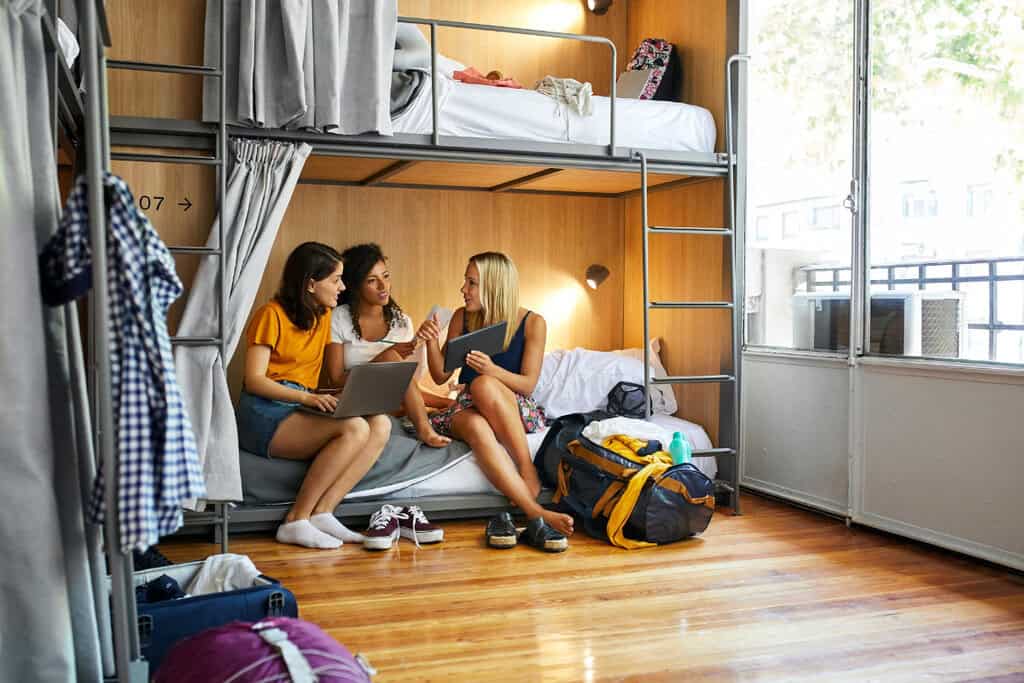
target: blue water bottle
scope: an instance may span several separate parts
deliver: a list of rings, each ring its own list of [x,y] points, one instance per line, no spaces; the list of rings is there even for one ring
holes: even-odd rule
[[[683,436],[679,431],[673,433],[673,437],[669,449],[673,464],[678,465],[691,461],[692,453],[692,448],[688,441]]]

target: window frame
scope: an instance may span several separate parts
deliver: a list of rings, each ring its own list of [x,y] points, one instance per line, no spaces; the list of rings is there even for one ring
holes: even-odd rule
[[[872,353],[865,342],[871,338],[870,296],[872,283],[871,270],[889,268],[889,264],[872,265],[870,260],[871,142],[871,0],[854,0],[853,81],[853,106],[852,173],[849,195],[844,205],[852,222],[850,266],[836,266],[835,271],[849,271],[850,313],[850,340],[848,353],[747,344],[744,334],[743,350],[754,353],[823,359],[845,357],[851,366],[865,362],[907,367],[926,365],[930,367],[968,372],[984,371],[996,374],[1024,375],[1024,362],[1003,362],[991,360]],[[966,323],[968,337],[961,342],[968,345],[970,329],[987,330],[990,359],[996,356],[997,333],[1005,329],[1024,332],[1024,323],[1002,323],[998,317],[998,286],[1001,281],[1024,281],[1024,275],[1000,275],[997,270],[999,262],[1024,260],[1024,256],[1005,257],[935,261],[933,266],[952,265],[952,276],[912,280],[921,288],[936,282],[964,283],[989,282],[988,316],[985,323]],[[928,220],[937,218],[941,209],[937,192],[928,186],[929,194],[913,193],[925,202],[924,211],[918,218],[904,212],[904,220]],[[991,191],[990,184],[964,182],[968,197],[964,207],[967,220],[985,217],[977,212],[978,197],[971,193]],[[989,262],[989,273],[985,276],[960,276],[958,271],[963,262],[972,263]],[[919,266],[922,274],[926,266],[915,264],[893,264],[891,268]],[[780,235],[786,240],[785,216],[780,219]],[[993,193],[983,204],[990,211],[995,198]],[[976,211],[970,213],[965,209],[973,196]],[[836,276],[832,281],[847,285],[847,279]],[[819,228],[809,220],[806,227],[812,229]],[[906,191],[900,194],[904,202],[907,195]]]

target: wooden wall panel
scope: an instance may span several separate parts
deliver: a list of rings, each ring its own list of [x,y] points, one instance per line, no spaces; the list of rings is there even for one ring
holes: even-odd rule
[[[215,199],[215,167],[177,164],[113,161],[111,165],[112,172],[126,180],[134,195],[138,206],[143,210],[165,243],[170,246],[201,246],[205,244],[216,213]],[[188,290],[202,257],[181,254],[175,256],[177,270],[187,291],[171,307],[168,314],[170,333],[175,333],[188,294]],[[186,200],[192,204],[182,206]]]
[[[254,305],[265,303],[276,289],[287,254],[301,242],[314,239],[341,248],[368,240],[379,242],[390,259],[396,299],[418,324],[435,302],[453,309],[462,304],[459,290],[468,256],[489,249],[504,251],[516,262],[520,274],[522,305],[542,313],[548,324],[547,349],[581,346],[604,350],[622,347],[622,201],[617,199],[500,195],[473,192],[299,185],[288,209]],[[598,291],[591,291],[582,284],[585,268],[592,263],[606,264],[613,273]],[[240,385],[242,353],[238,353],[231,364],[229,375],[234,390]]]
[[[593,83],[596,94],[608,94],[610,78],[607,47],[599,45],[552,39],[443,28],[438,30],[439,47],[443,53],[486,72],[495,68],[520,80],[527,88],[546,75],[566,76]],[[399,0],[399,13],[403,15],[606,36],[614,41],[620,53],[617,71],[621,71],[630,49],[626,44],[626,2],[619,0],[605,16],[596,16],[585,9],[583,0],[518,0],[509,3],[492,0]],[[175,0],[166,3],[155,0],[109,0],[106,6],[113,42],[108,58],[184,64],[203,64],[205,0]],[[201,116],[201,77],[113,70],[109,72],[110,111],[112,115],[164,117],[198,120]]]
[[[730,299],[729,285],[722,275],[727,273],[729,242],[721,237],[705,236],[651,235],[649,247],[650,299],[666,301],[717,301]],[[727,367],[731,348],[730,325],[731,312],[727,310],[688,311],[683,309],[650,312],[651,337],[662,337],[661,359],[669,373],[683,375],[717,374]],[[727,219],[723,199],[724,181],[709,180],[691,185],[649,193],[649,220],[652,225],[701,227],[724,227]],[[626,347],[642,346],[642,282],[641,201],[637,196],[625,199],[624,240],[625,248],[624,331],[623,340]],[[702,425],[717,444],[720,385],[704,385],[678,385],[674,387],[679,405],[679,416]]]
[[[724,152],[725,144],[724,126],[725,98],[725,67],[727,59],[727,0],[628,0],[628,45],[630,50],[645,38],[664,38],[675,44],[680,52],[684,76],[683,102],[702,106],[712,112],[718,133],[716,149]]]
[[[174,0],[170,3],[151,0],[108,0],[106,5],[112,45],[107,54],[108,58],[189,65],[203,65],[204,45],[204,27],[206,0]],[[202,103],[202,77],[110,69],[107,73],[111,115],[160,117],[196,120],[201,119]]]

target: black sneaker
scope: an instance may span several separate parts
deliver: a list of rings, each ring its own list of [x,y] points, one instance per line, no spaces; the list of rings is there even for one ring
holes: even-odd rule
[[[516,529],[513,523],[511,516],[508,512],[500,512],[490,519],[487,525],[485,534],[488,545],[494,548],[504,549],[514,547],[517,543],[517,538]]]
[[[568,539],[562,534],[547,524],[541,516],[530,521],[520,537],[523,542],[535,548],[550,552],[564,552],[568,547]]]

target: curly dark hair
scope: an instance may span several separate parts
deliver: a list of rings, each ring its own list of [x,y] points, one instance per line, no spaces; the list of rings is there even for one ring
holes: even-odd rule
[[[348,304],[354,329],[359,338],[363,337],[359,323],[359,313],[358,306],[360,299],[360,289],[372,269],[380,262],[388,262],[379,245],[375,243],[367,243],[350,247],[342,252],[345,268],[343,275],[343,281],[346,288],[341,297],[341,303]],[[392,296],[384,307],[384,315],[388,331],[400,325],[402,321],[402,309]]]
[[[301,329],[306,331],[311,330],[318,318],[326,312],[327,308],[316,302],[306,288],[306,284],[310,279],[317,281],[329,277],[343,260],[341,255],[330,246],[316,242],[306,242],[295,248],[288,257],[285,264],[279,289],[274,298],[281,305],[291,322]]]

